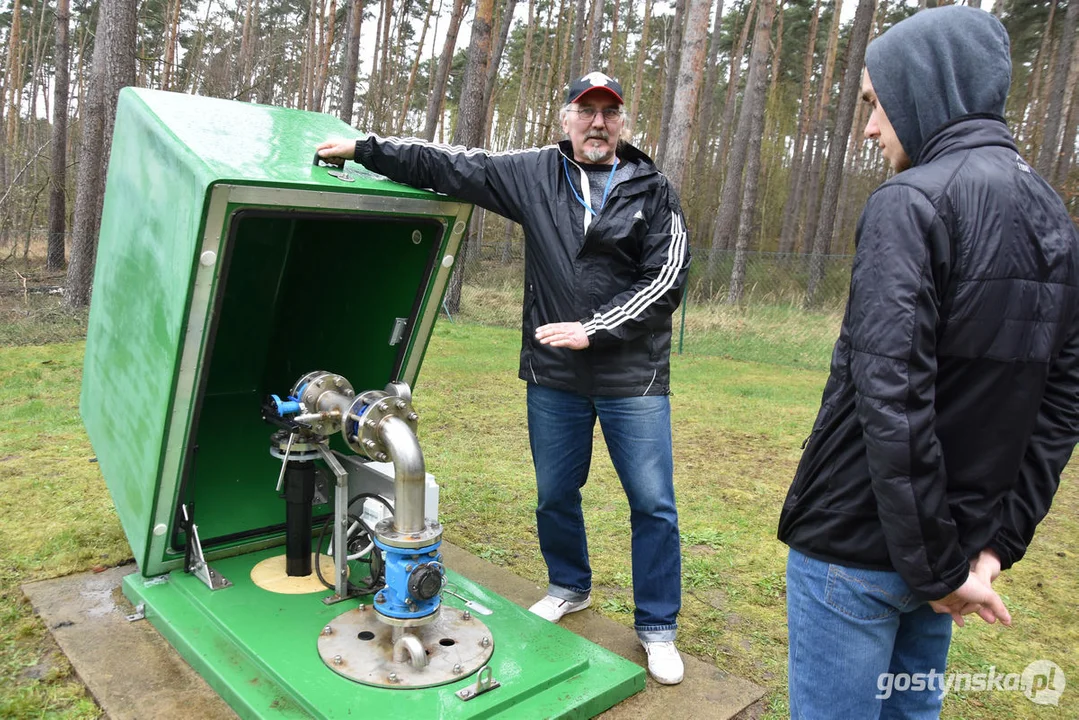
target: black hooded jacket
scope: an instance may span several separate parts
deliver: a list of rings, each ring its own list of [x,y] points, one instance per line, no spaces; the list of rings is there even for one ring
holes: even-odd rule
[[[998,88],[957,87],[958,104],[942,98],[935,112],[921,96],[919,112],[903,112],[916,104],[908,93],[948,85],[939,75],[980,77],[980,83],[1000,82],[999,75],[967,73],[962,54],[953,54],[940,66],[906,63],[908,54],[925,54],[923,43],[972,41],[989,48],[1004,30],[985,12],[958,7],[925,11],[882,36],[886,53],[867,51],[867,67],[879,100],[915,165],[880,186],[869,199],[858,225],[850,294],[820,410],[780,517],[779,538],[795,549],[826,562],[899,572],[919,599],[940,599],[966,582],[970,560],[986,547],[997,551],[1005,570],[1021,558],[1048,508],[1079,435],[1079,236],[1059,197],[1021,157],[996,107],[970,97],[1006,97]],[[904,70],[935,74],[924,79],[894,78]],[[1007,54],[1007,37],[993,52]],[[934,127],[908,125],[942,120]],[[975,54],[967,62],[986,63]]]
[[[519,377],[527,381],[585,395],[624,396],[668,394],[672,315],[680,300],[690,261],[687,232],[675,189],[645,154],[629,144],[619,146],[619,163],[632,166],[632,172],[611,188],[606,202],[594,218],[579,205],[576,196],[591,204],[589,183],[584,171],[573,161],[571,143],[499,153],[429,143],[416,139],[382,138],[373,135],[356,143],[356,160],[369,169],[397,181],[451,195],[480,206],[522,224],[525,235],[525,280]],[[550,347],[535,340],[535,329],[547,323],[576,321],[582,322],[591,344],[583,350]]]

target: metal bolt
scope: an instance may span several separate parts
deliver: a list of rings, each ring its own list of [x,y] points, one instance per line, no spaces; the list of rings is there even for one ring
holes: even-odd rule
[[[328,625],[323,628],[323,634],[326,635],[331,635],[333,634],[333,630],[331,626]]]
[[[418,230],[414,230],[411,235],[413,244],[419,244],[422,239],[422,233]]]
[[[407,407],[407,403],[403,400],[402,399],[398,399],[395,403],[396,408],[399,409],[404,409]]]
[[[385,402],[379,402],[376,407],[379,411],[383,412],[387,412],[389,409],[389,405]]]
[[[429,558],[430,557],[437,557],[437,551],[432,551],[428,553]]]
[[[385,462],[388,460],[388,456],[384,453],[379,452],[376,456],[376,460],[380,461],[381,462]]]
[[[343,661],[342,656],[340,655],[335,655],[333,659],[333,663],[336,665],[341,665]]]
[[[418,414],[415,412],[410,412],[407,416],[407,420],[414,422],[418,420],[419,418]]]
[[[368,439],[364,441],[364,446],[369,449],[373,450],[376,446],[376,442],[370,439]]]
[[[388,677],[389,682],[393,683],[397,683],[399,681],[398,677],[396,673],[390,673]]]
[[[481,640],[481,646],[487,648],[490,644],[490,638],[485,636]]]
[[[386,602],[384,595],[380,593],[380,594],[376,596],[376,602],[381,604]]]
[[[324,381],[320,379],[315,383],[316,387],[320,387],[319,388],[323,387]]]
[[[411,572],[414,568],[415,567],[411,564],[407,564],[405,568],[406,572]]]
[[[376,423],[372,420],[371,419],[367,419],[364,423],[365,427],[370,428],[372,429],[376,427]]]
[[[466,611],[463,612],[463,620],[468,621],[472,620],[472,616],[470,612],[466,610]]]
[[[362,612],[367,610],[367,605],[364,603],[360,603],[358,609]]]
[[[452,669],[453,674],[460,674],[464,671],[463,670],[462,666],[459,664],[455,664]]]

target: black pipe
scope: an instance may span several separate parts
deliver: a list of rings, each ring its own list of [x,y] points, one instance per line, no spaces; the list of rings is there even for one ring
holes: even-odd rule
[[[309,576],[312,571],[311,555],[312,551],[312,507],[315,487],[316,469],[312,461],[290,462],[286,466],[284,494],[286,502],[286,567],[287,575],[293,577]]]

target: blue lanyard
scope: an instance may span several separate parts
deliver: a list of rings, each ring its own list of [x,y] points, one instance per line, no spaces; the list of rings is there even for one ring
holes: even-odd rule
[[[568,169],[568,159],[563,155],[563,161],[565,174],[571,190],[577,201],[589,212],[594,216],[599,215],[589,204],[585,202],[575,188]],[[605,205],[619,161],[616,157],[607,181],[601,203],[601,210]]]

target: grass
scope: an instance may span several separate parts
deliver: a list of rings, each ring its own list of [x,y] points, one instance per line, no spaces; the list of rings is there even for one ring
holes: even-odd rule
[[[767,718],[786,716],[785,547],[774,539],[778,513],[820,398],[825,371],[685,354],[672,360],[676,487],[681,517],[684,599],[679,638],[683,649],[725,671],[766,687]],[[82,343],[0,348],[0,642],[0,717],[92,718],[100,714],[18,589],[23,582],[127,562],[130,554],[77,414]],[[439,322],[415,394],[425,459],[441,485],[441,510],[448,540],[539,584],[546,580],[533,529],[535,492],[526,433],[524,386],[516,377],[519,331]],[[983,720],[1002,718],[1073,718],[1079,715],[1079,631],[1073,615],[1079,586],[1079,492],[1069,468],[1049,518],[1042,525],[1026,559],[996,583],[1016,618],[1011,629],[974,622],[956,632],[950,660],[953,671],[1017,673],[1036,659],[1054,660],[1072,681],[1059,707],[1035,706],[1019,692],[955,692],[946,699],[944,717]],[[626,625],[633,624],[627,504],[598,432],[592,475],[584,492],[598,612]],[[763,342],[781,323],[781,312],[745,311],[743,330]],[[831,344],[829,321],[823,314],[810,342],[820,350]]]

